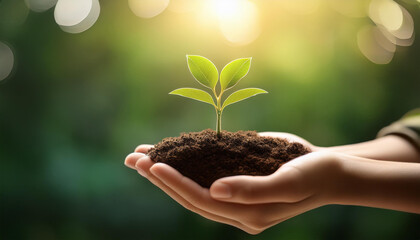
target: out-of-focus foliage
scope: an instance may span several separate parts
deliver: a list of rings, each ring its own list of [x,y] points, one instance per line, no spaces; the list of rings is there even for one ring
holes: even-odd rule
[[[14,52],[14,65],[10,76],[0,82],[0,239],[255,239],[420,239],[419,217],[412,214],[369,208],[341,206],[326,206],[296,217],[253,237],[231,227],[212,222],[190,213],[136,173],[123,165],[124,157],[140,143],[156,143],[165,137],[178,135],[182,132],[197,131],[215,126],[214,110],[192,101],[173,98],[166,93],[178,87],[191,86],[192,78],[185,63],[185,54],[203,55],[213,60],[219,69],[227,62],[245,56],[253,56],[253,65],[245,83],[238,83],[239,87],[258,86],[269,91],[268,95],[241,103],[224,114],[224,129],[231,131],[246,130],[292,132],[322,146],[351,143],[373,139],[380,128],[396,120],[409,110],[420,105],[420,44],[416,39],[411,47],[397,46],[391,62],[385,65],[376,65],[363,56],[358,47],[358,31],[371,22],[368,17],[352,18],[334,9],[324,1],[300,1],[318,3],[318,5],[284,6],[274,1],[255,1],[260,23],[257,37],[250,33],[253,40],[245,45],[234,45],[227,39],[236,39],[229,21],[220,33],[219,26],[203,15],[199,18],[193,13],[171,6],[158,16],[148,19],[138,18],[132,11],[135,1],[101,1],[100,17],[91,28],[79,34],[66,33],[54,22],[54,8],[41,13],[30,11],[23,0],[0,0],[0,40]],[[398,2],[413,16],[416,33],[420,28],[420,7],[407,1]],[[252,6],[244,9],[255,15]]]

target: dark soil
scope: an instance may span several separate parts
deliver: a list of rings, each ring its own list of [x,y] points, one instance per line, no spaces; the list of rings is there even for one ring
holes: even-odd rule
[[[269,175],[276,171],[280,166],[290,160],[310,152],[306,147],[299,143],[294,143],[290,142],[285,139],[258,136],[257,132],[253,131],[247,131],[231,132],[223,131],[219,138],[214,130],[208,129],[200,132],[183,133],[178,137],[171,137],[163,139],[160,143],[156,144],[148,153],[151,159],[156,162],[163,162],[173,167],[186,177],[188,177],[204,187],[209,188],[213,182],[219,178],[236,175]]]

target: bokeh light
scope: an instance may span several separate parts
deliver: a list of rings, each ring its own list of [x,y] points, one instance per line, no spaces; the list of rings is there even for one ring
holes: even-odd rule
[[[135,15],[142,18],[152,18],[160,14],[161,13],[168,7],[170,0],[128,0],[128,3],[130,8]]]
[[[403,14],[401,9],[399,5],[395,2],[391,0],[380,0],[378,4],[373,4],[371,5],[377,7],[378,14],[379,20],[378,22],[384,26],[384,27],[390,31],[394,31],[398,29],[402,26],[403,22]],[[376,0],[372,2],[374,2],[379,1],[377,0]],[[370,10],[373,11],[373,9]]]
[[[413,37],[414,31],[414,22],[411,15],[405,8],[401,6],[397,3],[391,0],[372,0],[370,4],[369,11],[369,16],[372,20],[374,22],[384,30],[388,32],[394,36],[398,39],[409,39]]]
[[[401,7],[400,7],[402,11],[403,16],[403,20],[401,25],[398,29],[392,30],[389,32],[397,38],[400,39],[409,39],[413,37],[414,33],[414,22],[412,17],[408,11],[405,8]]]
[[[57,0],[25,0],[26,5],[33,11],[38,12],[43,12],[53,7],[57,2]]]
[[[80,33],[85,31],[94,25],[98,18],[100,14],[100,5],[98,0],[59,0],[55,8],[54,16],[56,23],[60,26],[63,31],[70,33]]]
[[[395,45],[402,46],[411,46],[413,43],[415,38],[414,29],[414,22],[410,13],[402,6],[392,0],[372,0],[369,5],[368,14],[370,18],[377,26],[370,30],[364,29],[360,30],[358,37],[358,45],[363,54],[370,60],[375,63],[385,64],[390,62],[395,51]],[[369,40],[371,35],[373,35],[376,41],[379,46],[375,46],[374,42]]]
[[[394,53],[396,50],[396,44],[392,41],[391,41],[383,34],[383,30],[382,32],[379,27],[373,27],[372,31],[373,31],[374,38],[379,45],[389,52]]]
[[[255,41],[262,32],[261,25],[262,20],[257,6],[254,2],[247,0],[205,0],[201,1],[185,0],[161,0],[157,1],[147,0],[129,0],[130,9],[139,17],[150,18],[158,15],[164,11],[167,7],[170,11],[178,13],[187,13],[195,11],[197,15],[196,22],[200,23],[203,27],[209,30],[214,28],[214,23],[217,22],[217,27],[225,39],[232,45],[242,46],[247,45]],[[285,0],[281,1],[272,1],[266,3],[295,15],[307,15],[316,13],[319,8],[325,4],[329,4],[334,9],[345,16],[361,18],[368,15],[381,31],[379,32],[375,30],[376,40],[376,44],[394,52],[395,45],[404,46],[408,46],[412,44],[414,40],[414,22],[409,12],[403,7],[392,0],[374,0],[370,1],[356,0],[352,1],[336,0],[337,1],[329,0],[324,1],[320,0]],[[369,45],[359,44],[365,47]],[[367,49],[364,50],[366,56]],[[383,36],[379,35],[382,31]],[[378,52],[373,50],[369,52]]]
[[[259,17],[257,8],[255,4],[247,0],[214,0],[212,3],[212,10],[216,13],[219,24],[220,29],[225,38],[230,42],[236,44],[240,45],[244,45],[248,44],[252,42],[257,38],[260,33]]]
[[[95,23],[99,17],[100,13],[100,7],[99,0],[92,0],[92,7],[87,17],[82,20],[81,22],[73,26],[60,26],[63,31],[70,33],[80,33],[85,31],[92,27]]]
[[[383,48],[384,42],[388,39],[382,38],[378,34],[381,34],[378,27],[368,25],[359,30],[357,37],[357,42],[360,50],[364,56],[374,63],[379,64],[386,64],[390,62],[394,56],[394,52],[387,50],[384,46]],[[380,41],[382,42],[378,42],[378,38]]]
[[[0,41],[0,82],[7,78],[10,74],[12,71],[14,63],[14,55],[10,47],[4,43]]]
[[[84,20],[88,16],[93,4],[92,0],[59,0],[55,8],[54,16],[57,24],[61,26],[74,26],[78,24]]]
[[[414,43],[415,37],[414,31],[412,35],[409,39],[402,39],[398,38],[382,26],[378,26],[378,27],[382,33],[389,41],[398,46],[402,46],[406,47],[410,46]]]

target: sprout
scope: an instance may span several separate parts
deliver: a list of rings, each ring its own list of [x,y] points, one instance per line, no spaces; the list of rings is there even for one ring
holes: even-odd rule
[[[210,94],[203,90],[192,88],[180,88],[172,91],[169,94],[177,95],[207,103],[213,105],[216,111],[217,116],[216,131],[218,137],[221,133],[221,118],[224,108],[229,105],[259,94],[267,93],[265,90],[257,88],[248,88],[239,90],[228,96],[222,104],[221,100],[223,93],[236,85],[242,78],[246,76],[250,68],[252,58],[243,58],[237,59],[227,64],[220,73],[220,92],[218,95],[216,91],[216,86],[219,80],[219,76],[217,68],[215,66],[211,61],[204,57],[195,55],[187,55],[187,61],[190,72],[199,83],[208,88],[211,89],[216,101],[213,98]]]

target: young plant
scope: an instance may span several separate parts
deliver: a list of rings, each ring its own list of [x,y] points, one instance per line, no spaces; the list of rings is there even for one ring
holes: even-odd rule
[[[187,61],[190,72],[199,83],[208,88],[211,89],[216,101],[213,98],[210,94],[203,90],[192,88],[180,88],[172,91],[168,94],[178,95],[200,101],[213,105],[216,111],[217,117],[216,132],[219,137],[221,133],[221,118],[223,110],[229,105],[259,94],[268,93],[265,90],[257,88],[247,88],[236,91],[227,97],[223,103],[221,100],[223,93],[236,85],[242,78],[246,76],[250,68],[252,58],[243,58],[237,59],[227,64],[220,73],[220,82],[218,71],[215,65],[211,61],[204,57],[195,55],[187,55]],[[216,86],[219,81],[220,87],[219,95],[216,91]]]

